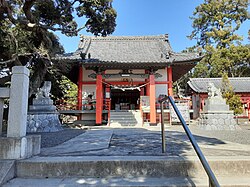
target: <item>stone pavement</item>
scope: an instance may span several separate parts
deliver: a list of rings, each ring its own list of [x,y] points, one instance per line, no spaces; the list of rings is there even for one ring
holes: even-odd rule
[[[166,126],[166,144],[167,149],[166,153],[161,153],[161,136],[160,127],[159,127],[129,128],[91,127],[81,134],[63,143],[56,146],[42,148],[41,154],[29,159],[19,162],[19,170],[17,174],[18,177],[5,184],[4,187],[32,187],[47,186],[51,187],[60,186],[142,186],[198,186],[202,187],[208,186],[208,182],[207,177],[202,174],[204,170],[198,170],[199,175],[187,175],[178,177],[174,176],[170,177],[162,176],[133,176],[130,172],[138,173],[148,171],[149,166],[153,171],[170,173],[177,170],[177,165],[173,166],[165,161],[169,159],[186,160],[182,163],[193,163],[197,167],[195,163],[198,159],[190,143],[181,126]],[[244,187],[249,186],[250,182],[249,177],[250,143],[249,139],[250,135],[250,127],[246,126],[241,130],[231,131],[207,131],[201,130],[194,125],[189,126],[193,133],[201,149],[215,171],[216,174],[222,174],[218,177],[220,184],[224,187],[239,186]],[[116,168],[109,171],[121,173],[126,172],[126,165],[129,169],[128,176],[119,176],[114,175],[102,176],[97,175],[96,172],[104,173],[111,168]],[[73,173],[70,178],[63,174],[61,177],[55,177],[61,173],[67,173],[70,167]],[[79,176],[74,173],[81,172],[84,170],[88,173],[94,172],[96,175],[87,175]],[[178,166],[185,174],[185,167],[178,162]],[[145,163],[151,163],[158,168],[154,169]],[[38,171],[46,173],[43,175],[37,174],[40,178],[35,175]],[[51,138],[58,138],[56,133],[53,133]],[[20,169],[26,165],[27,171]],[[196,170],[190,168],[191,173]],[[227,173],[234,175],[224,176]],[[32,168],[29,163],[34,163]],[[49,175],[53,177],[41,177]],[[55,176],[50,173],[56,172]],[[55,172],[52,168],[56,167]],[[245,173],[244,177],[241,173]],[[236,167],[231,168],[232,165]],[[163,170],[160,169],[161,165]]]
[[[181,126],[166,126],[166,153],[162,153],[161,142],[161,136],[160,127],[130,128],[121,128],[99,127],[92,127],[84,133],[64,143],[54,147],[42,148],[40,156],[86,156],[90,155],[97,156],[159,156],[167,155],[172,156],[182,156],[195,155],[195,153],[188,138],[185,134]],[[243,140],[245,135],[248,140],[250,136],[250,130],[246,129],[233,131],[221,131],[217,133],[217,137],[211,135],[216,135],[216,132],[200,130],[195,126],[190,126],[191,131],[194,132],[194,136],[203,152],[207,156],[250,156],[250,145],[235,142],[235,133]],[[226,138],[221,139],[218,135],[227,134],[231,134],[233,142],[231,141],[225,140]]]

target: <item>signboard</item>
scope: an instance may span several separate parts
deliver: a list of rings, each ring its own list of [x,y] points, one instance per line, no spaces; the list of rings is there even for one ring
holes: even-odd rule
[[[141,108],[143,112],[150,112],[150,100],[149,96],[140,96],[140,98]]]
[[[189,123],[190,119],[189,106],[189,102],[187,101],[175,101],[175,103],[181,114],[186,123]],[[172,106],[170,107],[171,121],[173,122],[180,123],[180,122],[177,115]]]

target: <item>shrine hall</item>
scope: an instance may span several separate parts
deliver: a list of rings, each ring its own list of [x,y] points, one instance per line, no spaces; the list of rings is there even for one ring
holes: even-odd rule
[[[99,125],[110,120],[110,112],[126,111],[131,110],[141,110],[146,104],[149,110],[146,117],[150,124],[156,124],[157,113],[156,110],[158,99],[167,95],[173,96],[173,83],[190,70],[191,70],[202,57],[195,53],[177,53],[172,50],[169,40],[168,34],[154,36],[109,36],[105,37],[85,36],[81,36],[78,48],[75,52],[62,55],[57,57],[56,60],[68,63],[74,63],[76,66],[72,69],[71,74],[77,81],[78,89],[77,108],[75,112],[78,116],[78,120],[93,120],[95,124]]]

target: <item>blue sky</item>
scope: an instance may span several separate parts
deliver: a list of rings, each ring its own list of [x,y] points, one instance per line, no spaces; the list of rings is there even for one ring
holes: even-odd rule
[[[113,6],[116,10],[118,15],[117,18],[117,24],[116,29],[113,35],[131,36],[146,35],[150,35],[169,34],[170,43],[174,51],[179,52],[182,50],[195,44],[195,41],[190,41],[187,37],[192,31],[192,20],[188,17],[192,16],[192,14],[196,7],[204,1],[201,0],[113,0]],[[60,41],[64,47],[66,52],[72,52],[76,50],[78,45],[79,40],[79,36],[75,37],[67,37],[57,33],[60,39]],[[243,36],[244,34],[245,41],[244,43],[248,42],[246,38],[247,38],[247,33],[249,26],[250,21],[246,22],[248,23],[244,23],[238,33]],[[90,33],[88,33],[83,30],[80,34],[89,35],[93,35]],[[80,21],[78,25],[81,25]]]

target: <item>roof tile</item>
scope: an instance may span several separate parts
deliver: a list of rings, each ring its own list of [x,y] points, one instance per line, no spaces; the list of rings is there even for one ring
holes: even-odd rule
[[[192,61],[196,60],[199,61],[201,57],[199,57],[194,53],[174,53],[171,48],[167,34],[163,35],[153,36],[109,36],[105,37],[85,36],[81,36],[81,40],[79,44],[78,49],[76,52],[56,57],[62,59],[81,59],[80,54],[85,52],[87,60],[90,55],[90,59],[97,59],[97,61],[102,62],[133,63],[161,63],[184,62]],[[85,61],[88,62],[88,60]]]
[[[207,93],[207,91],[208,83],[212,83],[218,88],[222,88],[222,78],[190,78],[190,80],[188,83],[192,90],[198,93]],[[250,92],[250,77],[230,77],[229,80],[233,88],[236,93]]]

